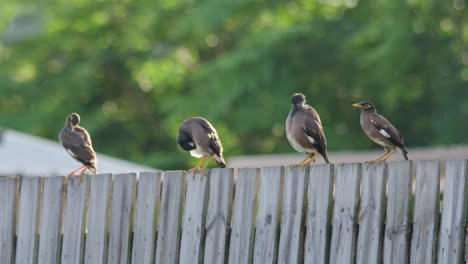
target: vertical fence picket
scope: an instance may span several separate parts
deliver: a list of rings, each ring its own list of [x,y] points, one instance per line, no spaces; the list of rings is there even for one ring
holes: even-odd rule
[[[255,206],[257,185],[258,183],[259,169],[255,168],[242,168],[238,170],[234,200],[231,226],[232,226],[230,241],[228,264],[235,264],[250,263],[252,258],[253,232],[254,227],[253,216]]]
[[[41,186],[42,178],[38,177],[22,177],[21,182],[20,199],[19,204],[17,226],[16,257],[16,263],[26,264],[31,263],[29,264],[37,263],[38,243],[37,234],[38,236],[39,216],[39,209],[41,197]]]
[[[18,177],[6,177],[4,178],[0,178],[0,263],[9,264],[13,262],[14,256],[14,228],[16,201],[17,197],[18,181]]]
[[[302,259],[303,244],[305,229],[304,220],[305,222],[305,211],[307,203],[307,192],[308,170],[297,166],[291,168],[287,166],[285,171],[282,210],[280,239],[278,253],[278,263],[299,263]]]
[[[359,193],[361,177],[361,164],[353,163],[348,164],[339,164],[337,168],[336,183],[335,197],[334,212],[330,253],[330,263],[350,264],[355,262],[356,237],[357,227],[357,214],[359,198]]]
[[[367,169],[363,169],[362,184],[362,188],[360,212],[360,216],[359,231],[357,249],[357,264],[376,263],[381,263],[382,261],[383,236],[385,209],[385,194],[387,178],[387,163],[380,163],[375,166],[371,166]]]
[[[387,202],[386,221],[384,237],[384,251],[383,256],[384,264],[403,263],[408,263],[409,255],[410,222],[412,190],[412,161],[399,161],[397,162],[390,162],[388,166],[388,195]]]
[[[224,263],[226,248],[226,241],[229,224],[229,210],[232,199],[233,179],[234,170],[230,168],[228,169],[212,169],[210,173],[209,190],[209,197],[206,221],[205,248],[204,251],[204,263]]]
[[[147,172],[139,174],[137,196],[135,211],[133,246],[132,253],[132,263],[137,264],[154,263],[155,236],[158,213],[157,207],[160,195],[161,185],[160,176],[160,172]]]
[[[136,191],[136,173],[130,173],[128,174],[120,174],[114,175],[114,180],[113,184],[111,214],[109,230],[108,264],[128,263],[130,259],[130,238],[134,207]]]
[[[333,197],[333,165],[329,164],[311,166],[309,172],[309,196],[307,214],[305,246],[304,253],[305,260],[304,263],[308,263],[325,264],[329,263],[330,242],[331,228],[331,217]]]
[[[180,232],[180,210],[184,195],[184,180],[185,172],[181,171],[171,171],[167,172],[164,172],[163,177],[161,203],[159,217],[157,246],[155,259],[156,263],[167,264],[173,264],[177,263],[178,259]]]
[[[435,263],[436,259],[436,248],[437,229],[439,214],[439,204],[440,200],[439,195],[439,186],[440,168],[439,161],[418,161],[417,166],[414,212],[413,227],[410,256],[410,263],[414,264],[425,263]]]
[[[85,264],[101,264],[106,263],[107,255],[107,237],[109,225],[110,204],[112,183],[112,174],[101,174],[90,177],[90,190],[87,221],[87,231],[85,250],[85,256],[84,260]]]
[[[79,181],[78,177],[73,176],[69,181],[67,185],[67,191],[66,204],[64,216],[63,240],[62,247],[61,263],[74,264],[82,263],[83,259],[84,240],[86,207],[89,191],[89,175],[83,175],[82,181],[79,185]]]
[[[456,263],[462,263],[464,243],[464,231],[465,221],[467,214],[467,193],[468,189],[466,185],[467,183],[467,160],[454,160],[452,161],[447,161],[446,168],[441,222],[440,231],[440,236],[438,254],[438,259],[437,263],[441,264]]]
[[[38,264],[54,264],[59,263],[60,259],[61,231],[61,213],[63,208],[64,194],[64,176],[58,176],[56,177],[45,177],[43,180],[43,190],[42,207],[40,220],[38,262]]]
[[[186,194],[182,220],[182,229],[180,253],[180,258],[179,263],[201,263],[203,254],[202,247],[202,240],[205,233],[204,228],[205,224],[204,213],[206,208],[207,194],[206,189],[210,171],[208,171],[205,176],[201,179],[203,172],[189,173],[186,178]]]
[[[277,254],[278,239],[277,235],[278,227],[278,213],[280,210],[279,206],[281,199],[282,188],[281,184],[284,173],[284,167],[270,167],[266,168],[261,168],[261,184],[259,194],[259,204],[257,212],[255,241],[254,244],[254,259],[253,263],[258,264],[262,264],[275,263],[275,257]]]

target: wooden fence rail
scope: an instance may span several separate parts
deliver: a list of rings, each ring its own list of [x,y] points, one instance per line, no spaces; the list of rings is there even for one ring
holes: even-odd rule
[[[210,169],[201,180],[201,173],[194,174],[183,171],[174,171],[133,174],[103,174],[84,177],[80,185],[74,178],[65,186],[63,177],[8,177],[0,179],[0,263],[48,263],[110,263],[230,263],[318,263],[386,263],[466,263],[468,250],[467,235],[467,160],[447,161],[445,172],[440,170],[439,161],[417,161],[414,194],[412,161],[384,163],[367,168],[361,164],[315,165],[303,170],[298,167],[243,168],[238,170],[236,180],[234,169]],[[442,179],[444,188],[440,189]]]

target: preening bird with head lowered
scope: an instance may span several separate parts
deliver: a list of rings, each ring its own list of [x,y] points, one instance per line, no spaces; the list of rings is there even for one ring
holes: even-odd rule
[[[207,120],[201,117],[194,117],[183,121],[179,127],[179,132],[177,136],[177,141],[184,150],[189,151],[192,156],[199,158],[203,157],[203,159],[199,162],[195,168],[189,171],[194,171],[200,169],[201,164],[209,157],[209,158],[202,169],[203,172],[213,157],[220,168],[226,168],[226,163],[223,156],[223,148],[216,130]]]

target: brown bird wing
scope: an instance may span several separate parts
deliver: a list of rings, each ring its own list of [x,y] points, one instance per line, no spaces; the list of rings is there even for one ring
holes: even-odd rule
[[[62,144],[69,154],[76,159],[86,165],[90,167],[95,168],[96,155],[92,147],[92,143],[90,137],[88,133],[85,129],[80,127],[76,127],[74,131],[70,131],[70,133],[64,133],[61,137]]]
[[[322,156],[326,156],[326,152],[327,142],[324,134],[323,129],[320,118],[317,112],[311,107],[304,109],[304,120],[303,127],[305,132],[308,137],[312,137],[316,143],[312,143],[317,150]]]
[[[222,154],[223,150],[221,142],[217,133],[215,129],[211,124],[204,120],[200,119],[201,121],[199,122],[200,124],[204,129],[209,138],[209,142],[210,146],[215,153],[216,154],[222,158]]]
[[[370,120],[373,125],[379,132],[382,135],[388,140],[397,146],[397,147],[404,148],[403,143],[403,139],[401,135],[397,129],[384,117],[378,114],[373,114],[370,116]]]

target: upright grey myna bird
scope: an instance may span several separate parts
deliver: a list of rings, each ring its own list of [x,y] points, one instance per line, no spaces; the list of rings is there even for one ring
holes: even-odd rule
[[[326,150],[327,144],[320,118],[314,108],[306,104],[305,96],[301,93],[296,93],[292,95],[291,101],[294,108],[290,112],[286,121],[286,133],[288,140],[293,148],[298,151],[306,153],[307,157],[300,163],[291,165],[292,166],[299,166],[303,167],[311,164],[320,153],[322,155],[326,163],[329,163]],[[311,160],[305,163],[308,158]]]
[[[79,175],[79,183],[81,183],[83,173],[88,170],[94,174],[98,173],[97,172],[97,161],[95,152],[93,149],[91,140],[88,132],[83,127],[79,126],[80,121],[80,117],[77,113],[72,113],[67,117],[66,121],[65,126],[62,130],[59,135],[59,140],[62,145],[73,158],[83,164],[83,166],[72,172],[66,177],[65,183],[67,184],[70,177],[74,174],[81,169],[83,169]]]
[[[403,138],[396,128],[384,117],[378,114],[373,104],[367,101],[364,101],[359,103],[353,104],[352,106],[360,108],[361,112],[360,119],[360,123],[363,130],[371,140],[385,148],[385,153],[373,161],[366,162],[368,167],[370,163],[384,162],[394,153],[397,147],[401,150],[403,154],[405,159],[408,160],[408,152],[404,146]]]
[[[193,117],[182,122],[179,128],[179,133],[177,136],[177,141],[184,150],[189,151],[192,156],[199,158],[203,157],[196,167],[190,171],[198,170],[207,157],[210,157],[206,163],[202,170],[204,171],[213,157],[220,168],[225,168],[226,164],[222,154],[223,150],[221,142],[215,128],[205,119],[200,117]]]

